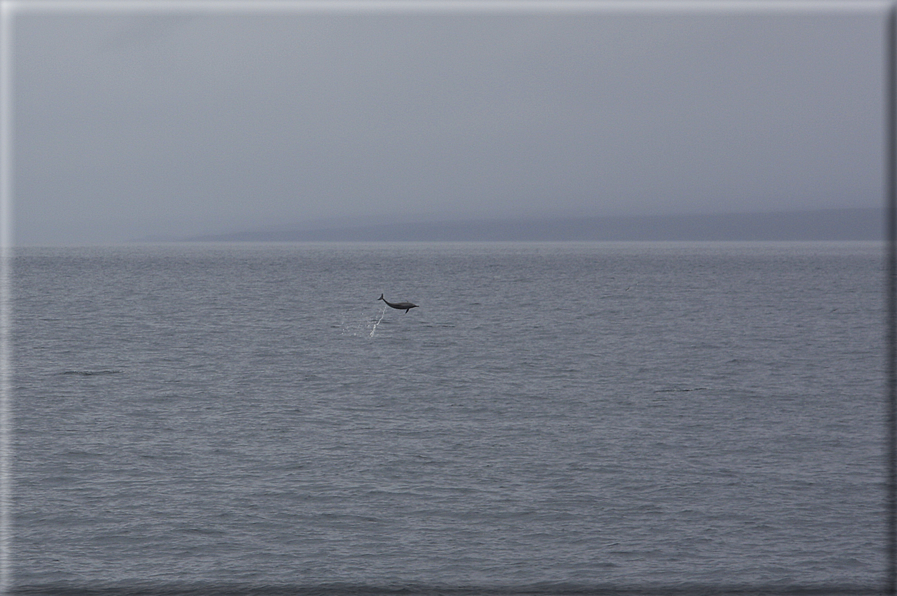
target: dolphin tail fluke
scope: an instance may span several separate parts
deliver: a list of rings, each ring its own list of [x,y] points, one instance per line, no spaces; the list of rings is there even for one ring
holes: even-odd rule
[[[377,299],[380,300],[384,300],[385,302],[384,296],[385,295],[381,293],[381,296]]]

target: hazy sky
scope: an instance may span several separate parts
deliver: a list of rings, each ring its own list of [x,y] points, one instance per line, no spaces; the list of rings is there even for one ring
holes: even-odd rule
[[[812,3],[785,12],[765,5],[671,5],[671,9],[557,10],[421,10],[409,2],[407,10],[309,11],[235,8],[138,11],[115,8],[29,10],[27,1],[14,14],[15,242],[22,245],[120,241],[147,236],[181,236],[346,217],[366,221],[538,215],[578,215],[760,211],[882,204],[884,128],[883,70],[885,6]]]

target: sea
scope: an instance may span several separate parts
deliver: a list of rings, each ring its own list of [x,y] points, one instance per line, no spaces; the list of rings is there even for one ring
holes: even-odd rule
[[[880,242],[409,243],[173,244],[16,249],[12,271],[13,592],[25,594],[559,594],[878,593],[886,577],[885,347],[885,245]],[[418,304],[406,314],[377,299]]]

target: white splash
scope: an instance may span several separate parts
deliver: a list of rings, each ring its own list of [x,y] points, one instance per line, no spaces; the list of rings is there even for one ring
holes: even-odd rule
[[[376,322],[374,322],[373,326],[370,333],[370,337],[373,338],[377,327],[382,320],[386,312],[387,306],[383,306],[383,308],[380,313],[379,317]]]

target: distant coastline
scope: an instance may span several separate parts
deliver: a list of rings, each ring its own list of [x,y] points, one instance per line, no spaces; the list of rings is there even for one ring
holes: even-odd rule
[[[191,242],[285,242],[340,241],[372,242],[385,241],[808,241],[885,240],[885,210],[876,208],[848,208],[762,213],[683,215],[580,217],[533,219],[508,219],[395,223],[347,226],[302,226],[249,230],[187,238]]]

